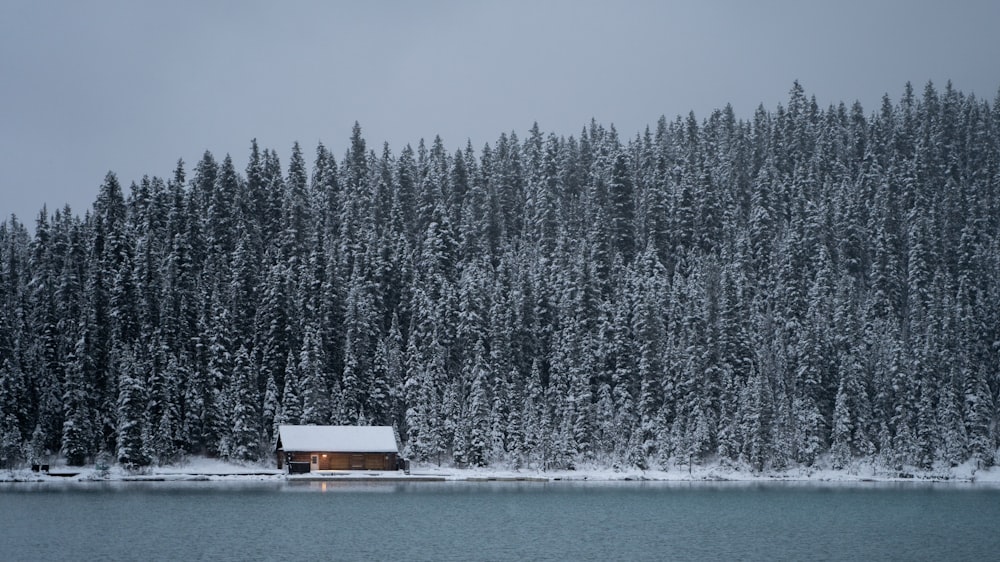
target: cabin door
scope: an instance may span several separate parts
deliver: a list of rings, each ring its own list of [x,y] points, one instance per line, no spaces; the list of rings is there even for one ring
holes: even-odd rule
[[[312,454],[310,457],[310,470],[315,471],[319,470],[319,454]]]

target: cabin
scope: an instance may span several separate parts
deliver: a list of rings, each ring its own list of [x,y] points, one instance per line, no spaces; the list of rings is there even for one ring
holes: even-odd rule
[[[398,470],[401,466],[395,431],[391,426],[330,426],[308,425],[279,425],[276,453],[278,470],[287,467],[288,473],[304,473],[329,470]]]

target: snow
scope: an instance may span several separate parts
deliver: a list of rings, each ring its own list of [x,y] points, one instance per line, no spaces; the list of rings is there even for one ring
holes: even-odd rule
[[[802,467],[785,470],[756,473],[745,467],[724,466],[720,464],[693,467],[689,470],[686,465],[664,470],[617,469],[599,466],[580,467],[575,470],[544,471],[519,469],[476,468],[456,469],[447,467],[425,466],[412,466],[411,473],[443,476],[447,480],[475,481],[480,480],[530,480],[587,482],[642,481],[685,482],[718,482],[723,481],[746,482],[851,482],[861,483],[878,482],[948,482],[1000,485],[1000,466],[985,470],[977,470],[971,462],[964,465],[941,470],[893,472],[867,464],[860,464],[844,471],[827,468]]]
[[[266,468],[260,465],[242,465],[221,460],[202,457],[194,457],[181,464],[161,467],[153,469],[153,473],[159,475],[182,474],[201,474],[222,476],[223,475],[238,475],[250,473],[260,473],[269,472],[281,474],[285,472],[271,467]]]
[[[392,453],[398,452],[394,430],[389,426],[321,426],[279,425],[279,432],[282,448],[286,451],[313,452],[318,451]]]
[[[869,463],[858,463],[845,470],[806,467],[756,473],[744,467],[715,464],[691,467],[679,466],[664,470],[617,469],[599,465],[579,467],[575,470],[543,470],[511,467],[459,468],[429,464],[412,464],[409,476],[401,471],[324,471],[298,475],[289,475],[270,464],[239,464],[216,459],[194,457],[174,465],[148,468],[142,471],[129,471],[117,466],[102,472],[93,466],[80,467],[53,467],[49,474],[32,472],[28,469],[0,471],[0,482],[177,481],[344,481],[453,481],[458,482],[501,481],[552,482],[744,482],[856,483],[860,485],[882,482],[939,483],[961,483],[992,486],[1000,486],[1000,466],[980,471],[973,463],[925,471],[889,471]]]

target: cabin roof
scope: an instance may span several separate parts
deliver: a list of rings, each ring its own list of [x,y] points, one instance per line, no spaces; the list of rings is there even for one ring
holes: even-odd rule
[[[279,447],[285,451],[312,452],[365,452],[398,453],[395,435],[392,426],[330,426],[308,425],[279,425]]]

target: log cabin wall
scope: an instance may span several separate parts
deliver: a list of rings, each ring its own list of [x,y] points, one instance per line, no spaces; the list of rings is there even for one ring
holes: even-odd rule
[[[365,469],[370,470],[395,470],[396,466],[395,453],[367,453],[365,456]]]
[[[302,462],[309,463],[311,460],[312,453],[306,452],[294,452],[286,453],[283,449],[278,449],[276,454],[277,460],[277,467],[279,470],[285,468],[286,459],[286,455],[290,453],[291,457],[290,462]]]
[[[311,463],[313,455],[318,457],[318,470],[396,470],[397,453],[355,453],[333,452],[291,452],[291,462],[298,462]],[[279,470],[284,467],[286,453],[279,449],[277,457]]]

